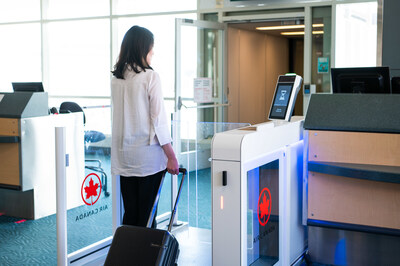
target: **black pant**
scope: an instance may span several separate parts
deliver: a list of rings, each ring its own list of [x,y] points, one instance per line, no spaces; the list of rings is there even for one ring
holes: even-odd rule
[[[130,177],[120,176],[121,193],[123,198],[124,208],[125,210],[123,218],[123,224],[128,225],[141,226],[146,227],[150,213],[162,179],[163,171],[162,171],[152,175],[144,177]],[[155,214],[153,223],[151,228],[156,228],[156,223]]]

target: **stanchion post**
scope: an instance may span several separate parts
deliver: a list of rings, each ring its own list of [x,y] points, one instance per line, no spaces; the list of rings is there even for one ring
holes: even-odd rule
[[[66,168],[67,164],[66,151],[66,127],[55,127],[55,141],[56,163],[56,214],[57,236],[57,265],[62,266],[67,265],[67,220],[66,216],[67,212],[66,199]]]

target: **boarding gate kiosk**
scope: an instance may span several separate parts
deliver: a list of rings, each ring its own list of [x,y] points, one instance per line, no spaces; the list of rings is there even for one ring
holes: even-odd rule
[[[303,155],[303,117],[292,117],[291,122],[283,121],[273,121],[230,131],[219,133],[214,136],[212,144],[212,262],[213,266],[226,265],[290,265],[298,260],[306,250],[306,227],[302,225],[301,209],[302,205]]]

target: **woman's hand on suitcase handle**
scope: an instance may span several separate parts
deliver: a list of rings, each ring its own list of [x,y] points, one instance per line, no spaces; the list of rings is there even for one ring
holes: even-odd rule
[[[174,156],[174,158],[168,158],[167,167],[168,174],[169,173],[174,175],[178,175],[179,173],[179,165],[177,160]]]
[[[168,159],[167,164],[167,169],[168,173],[176,175],[180,174],[179,173],[179,165],[172,147],[171,143],[168,143],[162,146],[162,147]]]

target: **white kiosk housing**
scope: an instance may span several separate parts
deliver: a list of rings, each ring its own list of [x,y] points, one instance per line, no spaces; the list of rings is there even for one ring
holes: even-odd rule
[[[216,134],[213,139],[212,146],[212,262],[213,266],[224,265],[291,265],[302,255],[306,248],[306,227],[302,225],[302,210],[303,150],[303,117],[293,117],[291,122],[281,121],[272,121],[252,126]]]

